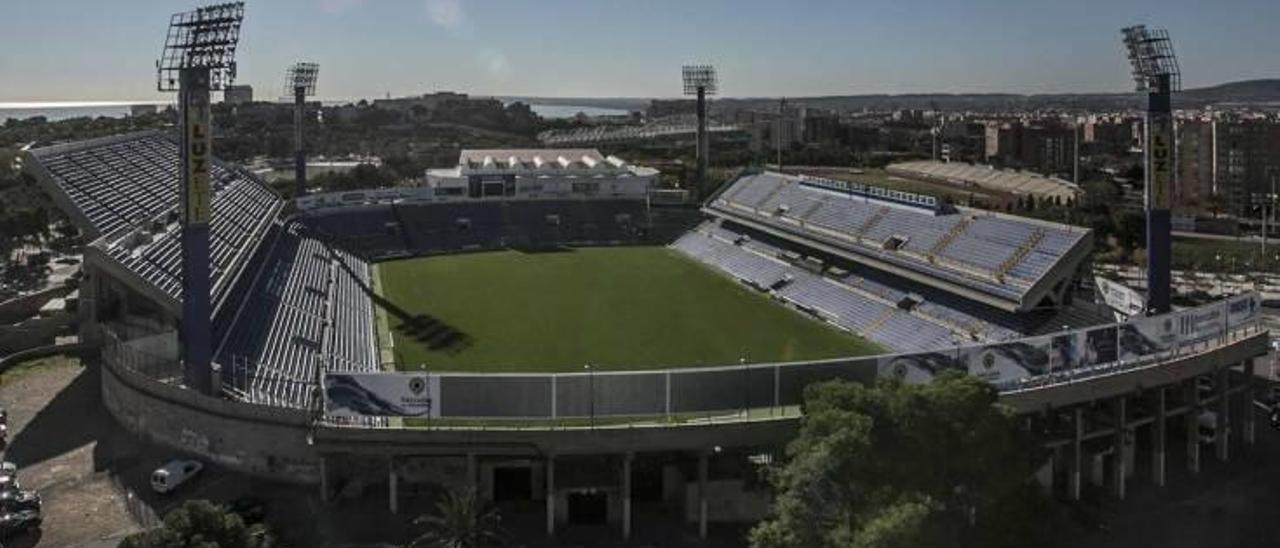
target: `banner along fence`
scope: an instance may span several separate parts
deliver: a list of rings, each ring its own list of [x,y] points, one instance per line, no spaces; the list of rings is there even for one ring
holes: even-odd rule
[[[1258,293],[1248,293],[1210,304],[1160,316],[1135,318],[1123,323],[1103,325],[1011,341],[928,352],[805,362],[751,364],[676,370],[542,374],[412,374],[431,379],[426,383],[436,391],[430,417],[534,419],[700,415],[799,405],[805,385],[834,378],[869,383],[880,377],[894,376],[909,382],[927,382],[944,370],[956,370],[985,379],[1005,391],[1148,364],[1179,352],[1185,347],[1225,338],[1229,331],[1257,324],[1261,303]],[[353,413],[348,405],[342,414]],[[375,395],[390,398],[395,394]]]

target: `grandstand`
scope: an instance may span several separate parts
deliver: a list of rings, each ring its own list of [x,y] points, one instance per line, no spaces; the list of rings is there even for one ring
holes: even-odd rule
[[[901,176],[963,187],[975,187],[1019,195],[1028,195],[1043,199],[1056,199],[1064,202],[1069,199],[1077,198],[1081,192],[1078,186],[1070,182],[1052,177],[1047,177],[1033,172],[1002,170],[988,166],[974,165],[958,162],[945,162],[925,160],[892,164],[886,168],[889,173]]]
[[[1068,286],[1090,251],[1092,243],[1089,230],[966,208],[955,208],[930,197],[840,181],[765,172],[745,174],[728,184],[705,205],[706,213],[784,239],[797,241],[824,255],[837,257],[1011,312],[1022,312],[1065,304]]]
[[[314,388],[322,369],[377,371],[367,262],[345,251],[329,247],[302,222],[278,219],[285,203],[249,172],[215,162],[212,170],[211,295],[214,303],[215,357],[233,397],[274,405],[309,408],[314,402]],[[46,191],[91,241],[84,252],[87,268],[107,275],[86,277],[82,312],[92,318],[83,325],[98,326],[113,336],[170,333],[181,313],[181,247],[178,214],[177,145],[164,133],[144,132],[30,150],[28,166]]]

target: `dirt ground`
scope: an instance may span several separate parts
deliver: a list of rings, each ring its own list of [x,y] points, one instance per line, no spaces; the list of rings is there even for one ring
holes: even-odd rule
[[[128,511],[128,497],[121,495],[109,467],[120,455],[120,432],[100,404],[96,375],[91,374],[75,359],[56,357],[21,365],[0,377],[0,403],[8,409],[9,443],[4,449],[4,459],[18,464],[21,487],[38,490],[42,498],[44,522],[39,532],[11,541],[12,546],[72,546],[106,538],[118,537],[139,528],[139,523]]]

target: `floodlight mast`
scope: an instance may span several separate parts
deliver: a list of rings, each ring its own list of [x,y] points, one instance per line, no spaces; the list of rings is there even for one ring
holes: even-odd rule
[[[1136,25],[1122,29],[1123,41],[1127,49],[1137,92],[1147,91],[1146,125],[1144,149],[1148,304],[1147,314],[1161,314],[1171,311],[1171,193],[1174,152],[1174,133],[1171,104],[1172,93],[1181,89],[1181,74],[1168,32],[1163,29],[1150,29],[1143,25]]]
[[[172,15],[161,59],[156,62],[158,91],[178,91],[182,130],[180,138],[181,176],[180,201],[182,228],[182,316],[180,333],[185,385],[206,395],[213,395],[220,391],[220,380],[215,380],[212,364],[212,339],[210,289],[210,231],[211,201],[210,178],[212,155],[210,90],[221,90],[235,78],[234,57],[244,10],[243,1],[208,6]]]
[[[315,95],[315,88],[318,75],[318,64],[309,62],[299,62],[289,68],[286,75],[286,94],[292,93],[295,101],[295,195],[299,198],[307,193],[306,170],[306,156],[304,136],[306,97]]]
[[[696,147],[696,182],[699,192],[705,187],[709,160],[709,137],[707,129],[707,119],[706,96],[717,94],[718,84],[715,69],[710,65],[685,65],[682,70],[684,94],[696,96],[697,122]]]

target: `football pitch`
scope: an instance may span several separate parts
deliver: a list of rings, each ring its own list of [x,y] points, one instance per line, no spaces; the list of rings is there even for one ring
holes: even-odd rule
[[[496,372],[580,372],[588,362],[601,371],[736,364],[741,357],[753,363],[828,358],[881,352],[876,345],[803,316],[671,250],[661,247],[605,247],[546,252],[499,251],[398,260],[376,264],[379,346],[394,348],[383,354],[405,370]]]

